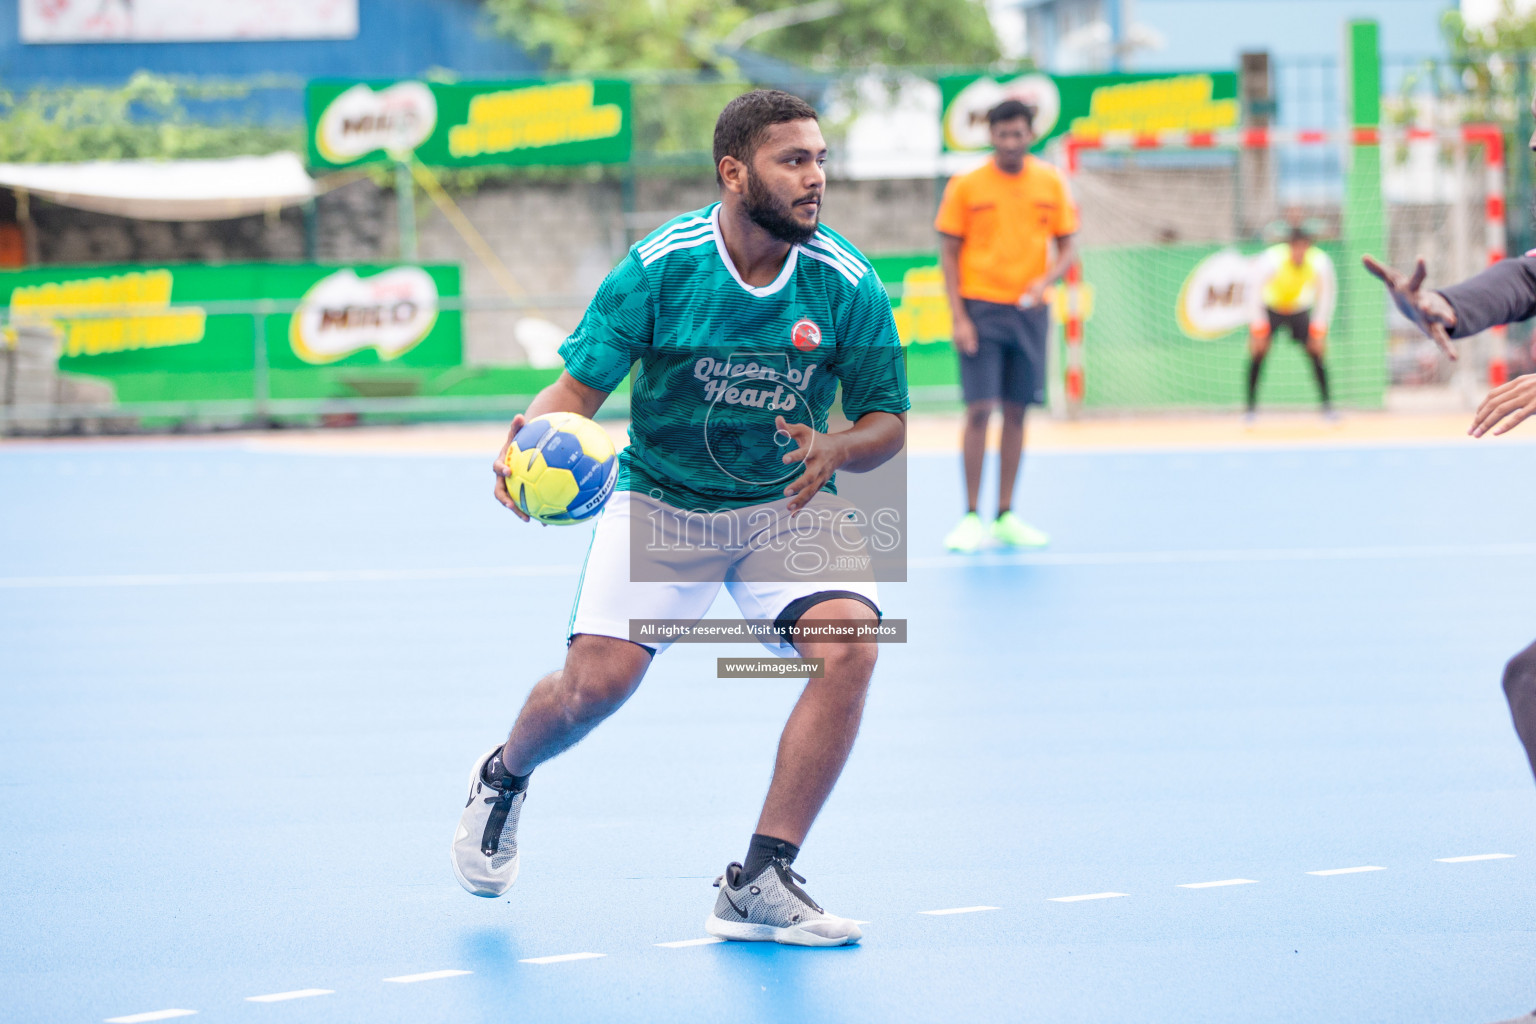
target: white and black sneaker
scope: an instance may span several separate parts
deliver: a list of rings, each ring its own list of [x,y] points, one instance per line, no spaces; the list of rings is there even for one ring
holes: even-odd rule
[[[463,887],[472,894],[484,897],[499,897],[512,886],[518,876],[519,865],[516,832],[520,811],[527,791],[500,788],[485,781],[482,772],[488,760],[501,750],[499,744],[477,760],[471,775],[468,798],[460,819],[451,848],[451,860],[455,876]]]
[[[743,864],[732,862],[714,884],[721,890],[714,911],[706,921],[706,931],[714,937],[740,941],[766,941],[805,946],[836,946],[858,942],[862,934],[856,922],[826,913],[800,886],[806,880],[781,859],[773,859],[752,879],[743,878]]]

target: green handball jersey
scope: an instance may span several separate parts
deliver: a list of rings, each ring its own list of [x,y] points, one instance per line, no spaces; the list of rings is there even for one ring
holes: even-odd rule
[[[776,416],[823,432],[840,383],[843,414],[852,422],[875,410],[899,414],[910,408],[903,355],[886,291],[871,266],[848,241],[823,226],[804,244],[792,246],[777,279],[759,288],[745,283],[730,260],[719,227],[720,203],[672,220],[633,247],[603,283],[576,330],[560,347],[567,371],[582,384],[610,393],[636,365],[631,392],[630,444],[621,455],[617,489],[644,492],[677,508],[708,512],[774,501],[804,470],[781,459],[797,445],[775,427]]]

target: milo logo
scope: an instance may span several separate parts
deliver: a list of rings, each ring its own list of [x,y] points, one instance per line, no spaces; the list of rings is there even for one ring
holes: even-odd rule
[[[1193,268],[1183,283],[1176,301],[1176,319],[1181,331],[1188,337],[1199,340],[1216,340],[1246,326],[1251,318],[1253,302],[1250,292],[1253,269],[1252,260],[1234,249],[1223,249],[1206,257]]]
[[[1060,93],[1054,81],[1048,76],[1040,74],[1029,74],[1004,80],[984,76],[973,81],[951,100],[943,115],[944,145],[950,151],[983,151],[991,148],[990,129],[987,117],[990,110],[1004,100],[1015,99],[1036,109],[1033,126],[1037,138],[1047,138],[1058,122],[1061,106]]]
[[[295,353],[306,362],[320,364],[333,362],[368,348],[376,349],[381,360],[393,360],[420,343],[429,334],[438,316],[438,292],[434,280],[418,267],[401,267],[367,278],[360,278],[350,267],[319,280],[305,295],[290,322],[290,343]]]
[[[345,165],[380,150],[395,156],[408,155],[430,137],[437,123],[436,100],[429,88],[420,82],[401,82],[377,92],[364,83],[352,86],[332,100],[317,119],[315,144],[319,154],[331,164]]]

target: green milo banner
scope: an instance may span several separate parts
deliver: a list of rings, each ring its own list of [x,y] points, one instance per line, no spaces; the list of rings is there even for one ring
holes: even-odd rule
[[[1155,245],[1085,248],[1079,306],[1084,318],[1085,408],[1094,409],[1236,408],[1243,402],[1248,354],[1248,325],[1253,316],[1252,263],[1261,246]],[[950,386],[958,399],[957,361],[952,348],[952,320],[936,252],[872,258],[871,263],[892,293],[893,315],[907,355],[912,386]],[[1359,292],[1359,275],[1338,274],[1339,291],[1328,342],[1327,360],[1334,401],[1353,408],[1379,408],[1384,403],[1387,379],[1380,296],[1373,291]],[[1319,396],[1302,346],[1284,337],[1274,340],[1265,369],[1260,400],[1265,405],[1315,406]],[[1058,328],[1065,313],[1065,289],[1057,287],[1052,304],[1053,320]],[[1346,256],[1339,242],[1320,246],[1339,268]]]
[[[990,148],[986,113],[1005,99],[1018,99],[1036,108],[1037,149],[1058,136],[1068,134],[1091,137],[1110,132],[1155,133],[1165,131],[1211,131],[1238,127],[1240,120],[1237,73],[1229,71],[1196,71],[1127,74],[1051,75],[1035,72],[1009,76],[973,74],[940,77],[943,145],[944,152],[981,152]]]
[[[59,326],[61,341],[60,371],[111,381],[120,401],[250,398],[258,360],[257,325],[259,317],[271,397],[329,397],[359,393],[345,384],[385,369],[395,373],[459,366],[462,361],[461,315],[441,307],[440,299],[460,295],[459,267],[452,265],[354,265],[266,264],[180,265],[170,264],[40,268],[0,272],[0,294],[7,304],[9,321],[50,320]],[[292,312],[254,313],[258,300],[298,309]]]
[[[422,163],[434,166],[624,163],[631,153],[631,101],[628,81],[596,79],[592,80],[516,80],[499,82],[427,83],[416,81],[362,82],[311,81],[306,92],[310,165],[322,169],[349,167],[413,156]]]

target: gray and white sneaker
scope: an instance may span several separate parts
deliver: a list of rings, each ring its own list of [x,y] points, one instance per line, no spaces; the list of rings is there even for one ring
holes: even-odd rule
[[[480,757],[475,763],[470,780],[468,798],[459,822],[451,848],[451,861],[456,878],[466,890],[477,896],[497,897],[509,890],[518,876],[519,866],[516,832],[520,812],[527,790],[516,791],[500,789],[484,781],[482,771],[487,761],[500,750],[499,745]]]
[[[721,890],[714,911],[706,921],[706,931],[714,937],[740,941],[766,941],[805,946],[836,946],[858,942],[862,934],[856,922],[826,913],[800,886],[806,880],[784,862],[776,859],[750,880],[743,877],[743,865],[733,861],[714,884]]]

